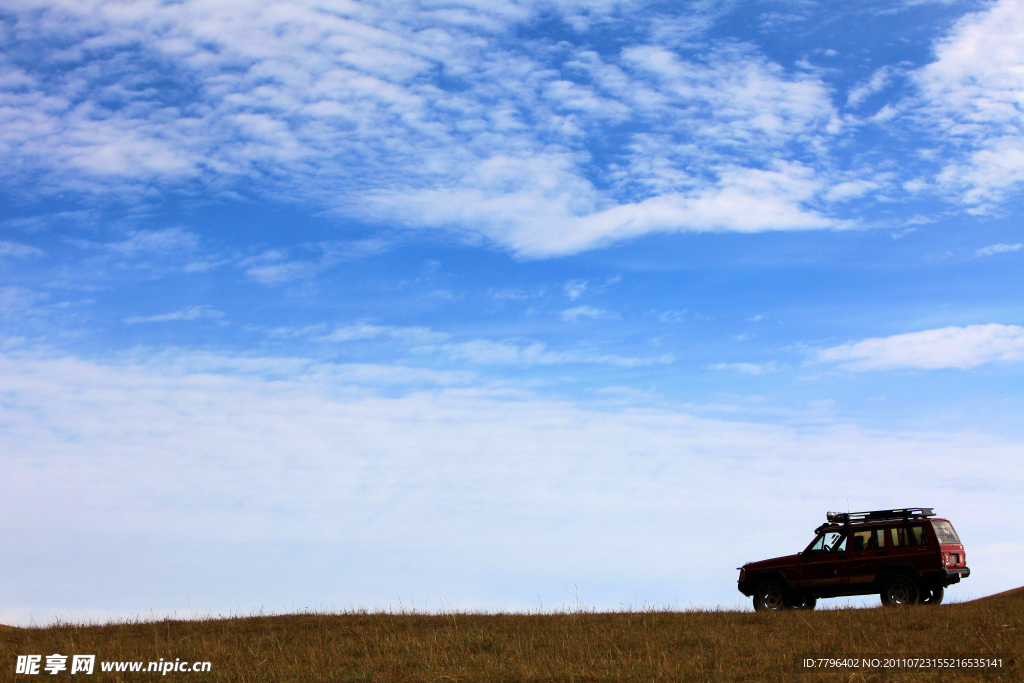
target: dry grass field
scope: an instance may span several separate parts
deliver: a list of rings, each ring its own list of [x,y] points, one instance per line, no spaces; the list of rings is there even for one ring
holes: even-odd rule
[[[27,629],[0,627],[2,680],[203,681],[803,681],[1024,681],[1024,592],[1024,588],[961,604],[903,608],[847,609],[769,613],[714,611],[575,612],[560,614],[307,614],[196,621],[163,621],[98,625],[64,625]],[[1002,659],[1002,668],[911,671],[907,669],[844,670],[828,674],[800,672],[794,665],[796,655],[877,657],[962,655]],[[17,655],[47,654],[96,654],[95,674],[15,675]],[[209,673],[101,673],[100,662],[121,660],[156,661],[210,661]]]

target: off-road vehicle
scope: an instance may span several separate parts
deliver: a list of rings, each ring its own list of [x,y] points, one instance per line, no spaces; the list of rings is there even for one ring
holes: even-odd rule
[[[940,604],[946,587],[970,575],[963,546],[950,521],[936,517],[931,508],[904,508],[900,509],[845,513],[826,513],[827,522],[815,529],[815,538],[802,553],[745,564],[740,569],[738,588],[745,596],[752,597],[755,611],[793,608],[813,609],[818,598],[879,594],[884,605],[895,606],[923,603]]]

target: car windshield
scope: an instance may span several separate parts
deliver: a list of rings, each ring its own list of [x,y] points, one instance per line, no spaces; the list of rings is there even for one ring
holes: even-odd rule
[[[846,550],[846,535],[844,531],[828,531],[821,534],[813,543],[808,550],[810,553],[820,553],[841,552]]]
[[[942,544],[959,544],[960,541],[949,522],[936,520],[932,522],[932,526],[939,543]]]

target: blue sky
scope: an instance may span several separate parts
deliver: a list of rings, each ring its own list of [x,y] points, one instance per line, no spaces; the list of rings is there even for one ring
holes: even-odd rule
[[[12,623],[134,614],[190,614],[407,605],[483,609],[550,609],[579,600],[602,609],[634,605],[736,605],[735,566],[802,547],[827,510],[926,505],[950,517],[966,542],[974,575],[951,594],[965,598],[1017,586],[1024,541],[1005,529],[1023,511],[1024,229],[1024,5],[1020,2],[629,2],[267,2],[16,0],[0,11],[0,441],[4,574],[0,618]]]

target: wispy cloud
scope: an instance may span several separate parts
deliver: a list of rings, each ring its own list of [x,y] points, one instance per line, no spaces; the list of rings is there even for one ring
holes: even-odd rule
[[[862,179],[859,180],[840,182],[827,189],[824,194],[829,201],[838,202],[843,202],[860,198],[869,193],[880,189],[879,183],[873,181]]]
[[[351,385],[353,375],[400,375],[406,368],[329,366],[296,359],[145,356],[120,363],[95,363],[70,356],[0,354],[5,448],[22,456],[7,459],[0,487],[0,512],[15,537],[48,539],[32,549],[43,567],[58,563],[67,542],[111,544],[78,571],[83,582],[71,585],[34,581],[41,569],[26,562],[12,565],[7,579],[23,586],[17,605],[33,609],[37,622],[96,607],[98,598],[80,588],[102,578],[134,587],[126,607],[166,605],[165,589],[133,584],[134,560],[151,560],[155,577],[172,580],[179,568],[158,560],[170,551],[181,561],[204,563],[204,590],[191,598],[194,610],[256,610],[269,592],[284,605],[387,604],[397,595],[470,595],[471,605],[528,606],[543,590],[546,605],[564,595],[564,575],[581,576],[590,585],[634,586],[657,580],[666,566],[690,573],[682,589],[673,583],[652,595],[702,605],[735,604],[735,589],[721,580],[720,566],[734,566],[737,553],[760,558],[779,552],[779,538],[758,536],[723,543],[721,528],[744,524],[752,508],[791,520],[824,510],[848,488],[863,492],[859,508],[884,507],[890,500],[942,495],[959,501],[958,525],[972,524],[983,535],[987,520],[1017,504],[1024,477],[1022,445],[972,434],[887,432],[831,422],[812,426],[703,418],[674,407],[621,410],[473,386],[415,387],[392,396]],[[281,547],[295,544],[319,560],[345,553],[326,575],[312,570],[300,590],[277,562]],[[999,550],[979,579],[1009,585],[1024,558],[1018,547]],[[269,570],[264,574],[238,573],[239,544]],[[625,591],[611,590],[587,597],[613,609]],[[711,514],[717,525],[678,525],[678,518]],[[837,489],[834,472],[853,459],[859,464]],[[221,585],[242,586],[240,606],[215,588]],[[707,548],[707,560],[694,569],[689,548]],[[266,368],[268,376],[231,370],[232,365]],[[672,534],[681,550],[665,553],[663,539]],[[780,486],[808,492],[806,496],[778,496]],[[602,540],[579,543],[566,548],[567,538]],[[973,462],[974,474],[964,477],[963,462]],[[375,565],[381,555],[395,560]]]
[[[64,242],[92,254],[86,263],[86,268],[83,277],[94,277],[113,270],[128,269],[138,269],[158,272],[173,269],[187,269],[188,265],[203,249],[199,234],[182,228],[146,229],[128,231],[121,240],[101,241],[78,238],[65,238]]]
[[[711,365],[709,369],[722,370],[733,370],[753,375],[758,375],[776,371],[776,363],[773,361],[762,364],[757,364],[744,362],[736,363],[719,363]]]
[[[0,257],[10,256],[8,257],[25,258],[35,256],[40,256],[45,253],[40,249],[33,246],[23,244],[9,241],[0,241]]]
[[[238,264],[250,278],[265,285],[276,285],[313,277],[338,264],[379,253],[387,248],[388,242],[382,239],[366,239],[347,242],[339,241],[300,244],[289,248],[280,248],[267,250],[257,255],[240,259]]]
[[[822,362],[838,363],[845,369],[859,371],[907,368],[914,369],[970,368],[994,361],[1018,361],[1024,359],[1024,327],[998,324],[948,327],[881,338],[873,338],[829,348],[818,352],[817,359]]]
[[[566,321],[573,322],[577,321],[581,318],[604,319],[616,319],[621,317],[616,313],[587,305],[583,305],[563,310],[560,314],[560,318]]]
[[[588,283],[586,280],[572,280],[564,285],[564,292],[569,299],[574,300],[580,297],[586,290]]]
[[[901,72],[891,66],[887,65],[878,69],[865,81],[859,84],[850,90],[847,96],[847,106],[852,107],[856,107],[863,103],[867,98],[884,90],[892,81],[895,75]]]
[[[950,155],[938,177],[938,182],[948,193],[958,193],[967,205],[982,211],[1001,200],[1012,187],[1024,182],[1024,140],[1021,136],[1021,121],[1019,105],[1024,88],[1024,44],[1020,39],[1024,26],[1024,10],[1018,0],[1001,0],[960,20],[945,39],[935,45],[937,59],[915,75],[923,100],[925,114],[945,139],[954,141],[955,148],[949,148]]]
[[[316,341],[335,342],[344,342],[374,339],[383,337],[410,344],[429,344],[448,340],[449,334],[436,332],[426,327],[406,327],[387,325],[378,325],[363,321],[336,328],[328,334],[313,337]]]
[[[193,251],[199,248],[199,237],[195,233],[179,228],[172,228],[160,230],[140,230],[132,232],[125,240],[95,245],[101,248],[121,255],[128,256],[148,255],[152,254],[159,255]]]
[[[312,200],[327,208],[414,228],[437,227],[487,239],[529,258],[571,253],[652,232],[704,230],[743,231],[814,229],[842,226],[818,206],[831,184],[827,148],[844,127],[831,102],[829,88],[814,75],[788,72],[748,45],[708,48],[689,59],[658,41],[675,39],[654,28],[616,55],[575,48],[555,61],[544,44],[513,38],[516,27],[550,8],[545,4],[485,3],[445,13],[408,3],[348,5],[330,12],[303,2],[256,2],[242,15],[229,6],[191,1],[153,7],[138,0],[127,4],[139,11],[94,12],[79,4],[22,3],[20,47],[0,64],[4,80],[19,86],[1,93],[10,180],[27,170],[47,178],[32,191],[131,192],[198,182],[218,190],[257,186],[279,198]],[[313,265],[283,263],[252,266],[252,277],[272,282],[303,276]],[[59,36],[65,46],[60,73],[38,67],[26,56]],[[141,87],[156,77],[140,66],[154,61],[171,65],[159,75],[160,87]],[[557,6],[567,16],[577,16],[574,2]],[[600,160],[594,152],[611,144],[614,154]],[[635,133],[620,134],[626,121]]]
[[[681,310],[669,310],[661,312],[657,316],[658,320],[663,323],[671,323],[676,324],[681,322],[687,313],[686,308]]]
[[[977,249],[974,256],[989,256],[1001,253],[1005,253],[1017,251],[1024,247],[1024,244],[1019,243],[1015,244],[996,244]]]
[[[488,296],[500,302],[519,300],[526,300],[539,298],[545,294],[546,290],[542,288],[533,290],[526,290],[518,288],[503,288],[499,289],[491,288],[486,292]]]
[[[384,325],[368,321],[358,321],[329,330],[326,325],[321,324],[298,328],[278,328],[271,331],[270,336],[278,338],[305,337],[317,342],[345,343],[375,340],[389,340],[401,346],[414,357],[439,357],[449,362],[479,365],[533,365],[544,366],[570,364],[592,364],[631,367],[670,363],[675,359],[670,353],[657,357],[638,358],[598,352],[592,349],[551,350],[545,343],[529,340],[510,340],[472,339],[464,341],[451,341],[451,335],[424,327]]]
[[[224,313],[208,305],[199,305],[168,313],[145,316],[134,316],[123,319],[126,324],[154,323],[182,321],[210,320],[221,322],[224,317]]]
[[[552,8],[542,3],[483,3],[445,13],[410,2],[350,5],[332,12],[304,2],[255,2],[242,15],[229,6],[191,0],[152,7],[140,0],[117,4],[134,10],[105,11],[111,2],[85,4],[26,1],[18,5],[19,36],[0,63],[0,123],[5,131],[4,177],[27,192],[127,193],[142,198],[150,191],[199,183],[218,193],[255,188],[278,199],[310,201],[329,211],[411,229],[442,229],[473,240],[485,239],[528,259],[575,253],[654,232],[721,231],[748,232],[845,228],[854,224],[836,217],[850,200],[895,189],[937,192],[976,211],[985,211],[1024,180],[1024,149],[1019,130],[1024,14],[1015,0],[1003,0],[964,18],[935,46],[936,60],[915,72],[887,64],[849,91],[846,104],[854,108],[904,75],[918,93],[887,106],[870,120],[894,134],[911,124],[948,153],[938,174],[927,179],[915,170],[881,183],[878,168],[838,174],[833,157],[852,129],[866,123],[837,113],[830,87],[814,70],[787,70],[748,43],[716,44],[695,40],[714,10],[687,21],[658,20],[638,27],[620,50],[599,52],[566,43],[556,57],[541,40],[519,40],[516,29]],[[276,257],[270,252],[246,267],[252,279],[271,284],[309,277],[330,265],[331,259]],[[61,69],[49,69],[30,55],[49,52],[59,38]],[[586,9],[590,20],[620,21],[611,5]],[[581,19],[578,2],[554,7],[570,25]],[[153,62],[170,65],[157,75],[141,66]],[[676,49],[680,30],[689,36],[686,51]]]
[[[540,365],[593,364],[632,367],[671,363],[674,359],[670,354],[655,358],[638,358],[599,353],[589,350],[551,351],[541,342],[516,343],[506,341],[498,342],[482,339],[463,342],[446,344],[436,349],[422,349],[438,351],[451,360],[466,361],[476,364],[489,365]]]
[[[27,288],[15,286],[0,287],[0,314],[5,316],[23,312],[30,309],[36,305],[46,301],[51,297],[48,293],[35,291]]]

